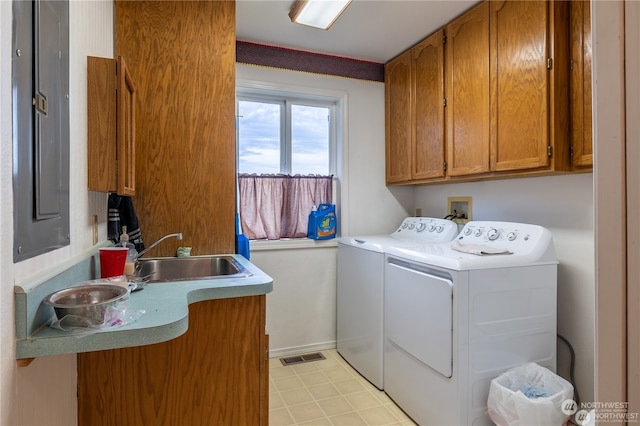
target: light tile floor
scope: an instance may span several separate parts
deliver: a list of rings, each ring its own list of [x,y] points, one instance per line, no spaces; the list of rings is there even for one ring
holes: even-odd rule
[[[318,426],[329,425],[340,426],[363,425],[375,426],[398,425],[406,426],[415,424],[384,392],[377,389],[352,368],[334,349],[321,351],[327,359],[285,366],[277,358],[270,359],[269,426],[299,425],[313,425]]]

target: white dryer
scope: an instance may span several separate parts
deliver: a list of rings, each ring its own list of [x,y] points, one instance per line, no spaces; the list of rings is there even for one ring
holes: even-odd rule
[[[554,371],[556,366],[556,318],[557,260],[550,232],[541,226],[503,222],[476,222],[467,223],[456,239],[449,243],[433,244],[408,244],[388,248],[385,260],[385,300],[384,391],[420,425],[492,425],[486,413],[490,381],[508,369],[529,362],[536,362]]]
[[[337,349],[344,359],[376,387],[383,390],[383,336],[384,326],[383,322],[384,268],[384,253],[389,247],[410,242],[434,243],[451,241],[458,233],[457,224],[449,220],[435,218],[407,217],[393,234],[355,237],[343,237],[338,240],[337,276]]]

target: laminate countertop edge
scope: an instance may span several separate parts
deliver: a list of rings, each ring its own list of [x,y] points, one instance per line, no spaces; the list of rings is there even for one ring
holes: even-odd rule
[[[38,357],[95,351],[147,345],[164,342],[178,337],[186,332],[188,328],[189,304],[210,300],[263,295],[273,291],[273,280],[241,255],[231,255],[248,269],[252,276],[244,277],[147,284],[142,290],[131,293],[124,316],[124,325],[102,328],[90,333],[80,333],[55,329],[43,324],[31,333],[21,333],[28,337],[22,339],[18,338],[16,344],[16,359],[29,359]],[[20,305],[33,308],[35,303],[16,303],[16,325],[24,323],[17,318],[32,318],[35,316],[20,311]],[[53,315],[53,309],[38,304],[37,310],[52,309],[49,313],[34,315],[40,318]]]

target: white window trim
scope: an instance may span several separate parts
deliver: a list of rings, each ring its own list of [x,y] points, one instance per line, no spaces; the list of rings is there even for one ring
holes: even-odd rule
[[[325,248],[337,246],[337,238],[341,235],[349,235],[349,225],[348,214],[342,214],[346,207],[342,205],[342,200],[348,200],[348,171],[346,166],[348,162],[348,133],[347,129],[348,105],[348,93],[344,91],[339,91],[292,85],[285,85],[277,83],[254,80],[236,79],[236,94],[241,94],[244,90],[253,93],[263,91],[266,95],[276,92],[294,97],[314,98],[333,98],[337,100],[336,104],[340,113],[336,115],[336,142],[333,148],[335,157],[334,200],[336,207],[336,215],[338,219],[338,234],[335,239],[325,240],[314,240],[306,238],[271,241],[257,240],[250,241],[250,250],[255,251],[290,249]]]

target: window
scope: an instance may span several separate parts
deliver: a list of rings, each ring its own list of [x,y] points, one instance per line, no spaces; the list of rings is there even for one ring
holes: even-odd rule
[[[250,239],[267,239],[298,238],[307,236],[307,219],[313,205],[333,202],[333,177],[335,173],[336,117],[339,101],[331,98],[239,89],[237,97],[237,150],[240,216],[243,233]]]
[[[312,174],[329,175],[334,173],[334,165],[332,160],[335,135],[334,127],[336,104],[335,100],[300,99],[280,96],[264,96],[247,94],[238,97],[237,103],[238,117],[238,173],[272,174],[276,173],[305,175]]]

